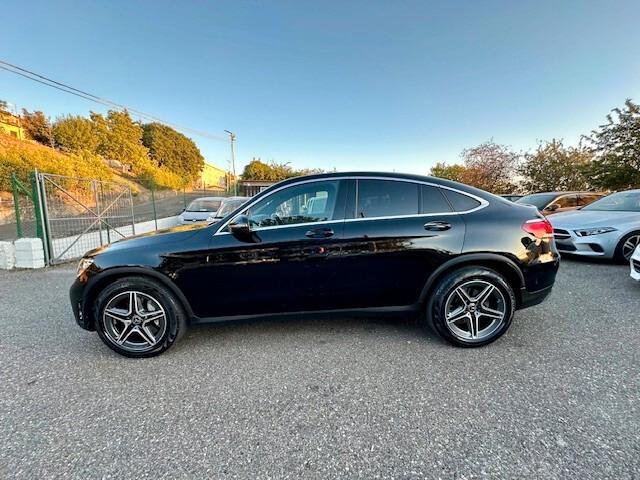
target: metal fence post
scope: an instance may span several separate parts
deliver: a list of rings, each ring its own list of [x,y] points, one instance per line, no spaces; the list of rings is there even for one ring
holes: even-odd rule
[[[132,235],[135,235],[135,218],[133,200],[132,192],[130,187],[128,187],[127,186],[129,195],[131,212],[132,231]]]
[[[153,215],[155,226],[155,230],[158,230],[157,215],[156,207],[155,194],[155,184],[152,180],[151,185],[151,191],[152,201]]]
[[[102,213],[100,207],[99,197],[96,180],[92,180],[91,184],[94,195],[95,202],[97,215],[98,219],[98,229],[99,233],[100,245],[104,245],[103,237],[102,232]]]
[[[13,173],[11,179],[13,197],[16,222],[16,232],[18,238],[22,238],[23,234],[20,211],[19,197],[18,188],[18,181],[16,177],[15,173]]]
[[[50,235],[50,228],[48,224],[48,216],[46,213],[46,188],[37,170],[37,168],[31,176],[32,192],[32,200],[34,204],[36,221],[36,235],[42,240],[43,244],[46,264],[50,264],[52,252],[52,245]]]

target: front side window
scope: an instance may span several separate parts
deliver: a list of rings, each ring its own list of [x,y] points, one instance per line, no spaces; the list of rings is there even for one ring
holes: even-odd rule
[[[358,180],[357,211],[357,218],[367,218],[419,214],[419,196],[418,192],[419,184],[400,181],[378,180],[368,180]]]
[[[252,226],[259,227],[299,224],[333,220],[337,197],[339,181],[318,181],[289,187],[271,195],[260,201],[249,209],[246,213]]]

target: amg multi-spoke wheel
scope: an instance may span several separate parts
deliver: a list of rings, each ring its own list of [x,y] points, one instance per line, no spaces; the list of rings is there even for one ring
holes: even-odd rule
[[[158,283],[143,277],[130,277],[118,280],[104,289],[98,297],[96,304],[96,326],[101,339],[112,349],[126,356],[143,357],[155,355],[162,352],[171,346],[184,331],[186,325],[184,313],[172,293]]]
[[[158,301],[149,295],[138,291],[124,291],[111,298],[104,311],[102,320],[104,324],[104,331],[110,341],[131,351],[138,352],[147,351],[153,349],[164,334],[166,327],[166,313]]]
[[[450,273],[443,278],[435,289],[428,306],[428,319],[436,332],[452,343],[463,346],[482,346],[495,340],[507,330],[513,317],[515,300],[512,288],[504,278],[495,271],[482,267],[466,267]]]
[[[632,233],[622,238],[622,240],[620,241],[616,250],[616,256],[618,260],[625,263],[629,262],[635,250],[640,244],[640,232],[632,232]]]

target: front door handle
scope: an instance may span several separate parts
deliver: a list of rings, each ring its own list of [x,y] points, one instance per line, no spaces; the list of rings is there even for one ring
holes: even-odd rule
[[[424,224],[424,229],[428,231],[443,231],[448,230],[452,227],[450,223],[441,221],[435,221],[431,222],[428,222]]]
[[[330,228],[315,228],[317,229],[312,229],[306,232],[305,236],[309,238],[328,238],[333,236],[334,235],[334,231]]]

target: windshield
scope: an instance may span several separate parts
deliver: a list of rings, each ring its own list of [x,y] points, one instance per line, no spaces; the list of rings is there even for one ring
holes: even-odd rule
[[[232,199],[224,200],[221,205],[217,212],[216,217],[218,218],[222,218],[232,212],[246,202],[247,198],[241,198],[239,199]]]
[[[582,208],[582,210],[603,211],[617,211],[640,212],[640,191],[631,191],[629,192],[618,192],[602,198]]]
[[[532,205],[536,207],[541,210],[549,204],[558,195],[554,194],[544,193],[535,194],[527,195],[515,201],[515,203]]]
[[[200,198],[202,199],[197,199],[190,203],[186,210],[188,212],[213,212],[217,211],[221,204],[221,200],[215,199],[210,199]]]

